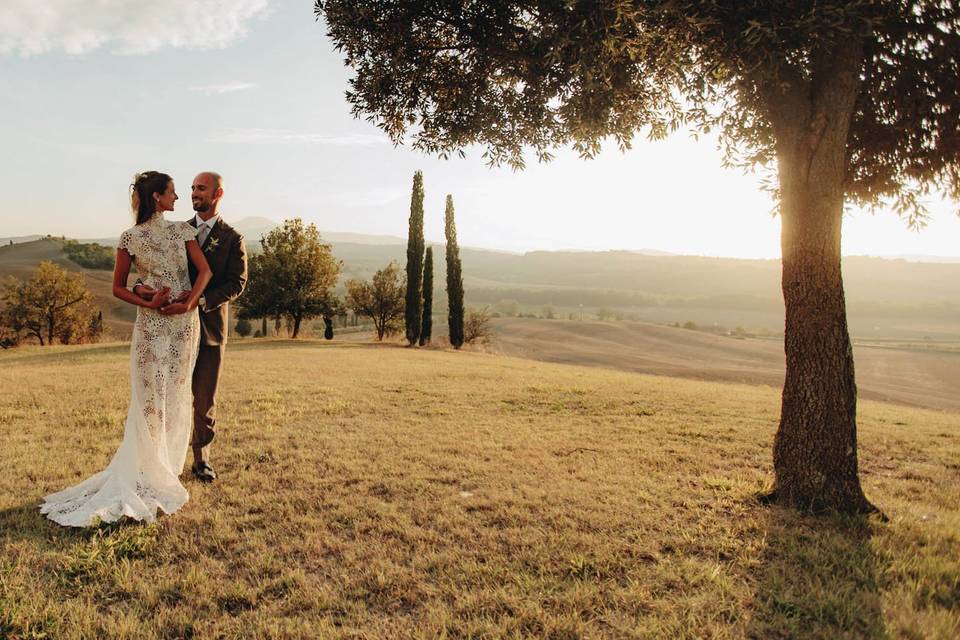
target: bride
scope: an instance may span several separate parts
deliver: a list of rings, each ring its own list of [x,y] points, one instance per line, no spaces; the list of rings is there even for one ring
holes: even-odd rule
[[[71,488],[46,496],[40,510],[52,520],[64,526],[82,527],[117,520],[124,516],[148,522],[155,520],[157,508],[170,515],[187,502],[188,494],[179,479],[185,460],[192,427],[192,404],[191,381],[199,343],[198,301],[212,274],[195,237],[197,230],[187,222],[171,222],[164,219],[164,211],[172,211],[178,198],[172,178],[166,174],[150,171],[136,175],[132,190],[132,207],[136,214],[136,225],[123,233],[118,247],[113,282],[113,296],[139,307],[133,331],[130,361],[132,393],[121,445],[106,469]],[[143,282],[156,291],[150,300],[146,301],[126,288],[131,263],[135,265]],[[172,292],[190,292],[184,303],[172,303],[165,315],[158,311],[170,302]],[[192,287],[188,275],[188,257],[199,272]]]

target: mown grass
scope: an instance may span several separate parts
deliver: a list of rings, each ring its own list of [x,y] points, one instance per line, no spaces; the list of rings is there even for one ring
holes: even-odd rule
[[[39,499],[104,467],[119,442],[128,399],[126,345],[33,349],[0,354],[0,424],[4,469],[0,480],[0,636],[14,638],[286,638],[704,638],[954,638],[960,635],[960,416],[865,402],[860,407],[860,460],[866,492],[891,520],[807,516],[759,505],[754,498],[771,479],[770,449],[779,410],[779,389],[689,381],[524,361],[474,353],[321,342],[249,341],[228,347],[220,413],[221,430],[212,457],[221,479],[209,487],[189,480],[190,502],[179,512],[152,525],[122,524],[81,531],[62,529],[38,514]]]

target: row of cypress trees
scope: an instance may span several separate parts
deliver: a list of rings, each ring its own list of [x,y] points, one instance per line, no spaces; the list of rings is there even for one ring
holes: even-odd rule
[[[433,247],[424,247],[423,223],[424,213],[423,209],[424,193],[422,172],[418,171],[414,173],[410,210],[406,269],[407,279],[405,321],[406,337],[410,346],[428,344],[432,336],[433,281]],[[447,195],[445,215],[446,259],[449,339],[452,346],[458,350],[464,342],[464,314],[462,268],[456,236],[452,195]]]

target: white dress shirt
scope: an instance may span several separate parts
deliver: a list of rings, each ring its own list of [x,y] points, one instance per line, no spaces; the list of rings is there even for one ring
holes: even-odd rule
[[[197,229],[197,236],[198,244],[202,246],[219,217],[219,214],[212,216],[209,220],[205,221],[197,214],[195,217],[195,222]]]

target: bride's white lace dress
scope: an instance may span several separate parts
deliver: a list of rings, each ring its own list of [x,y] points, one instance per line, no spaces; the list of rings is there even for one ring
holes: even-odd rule
[[[105,470],[66,490],[46,496],[40,511],[60,525],[82,527],[98,522],[113,522],[124,516],[149,522],[155,519],[158,508],[170,515],[188,501],[188,493],[178,478],[184,465],[192,429],[192,402],[191,381],[199,343],[199,318],[196,310],[184,314],[164,316],[151,309],[139,306],[132,336],[130,365],[132,393],[122,443]],[[196,229],[187,223],[166,221],[160,213],[153,218],[124,232],[118,245],[130,254],[143,282],[155,288],[170,287],[173,294],[190,289],[185,241],[195,238]]]

